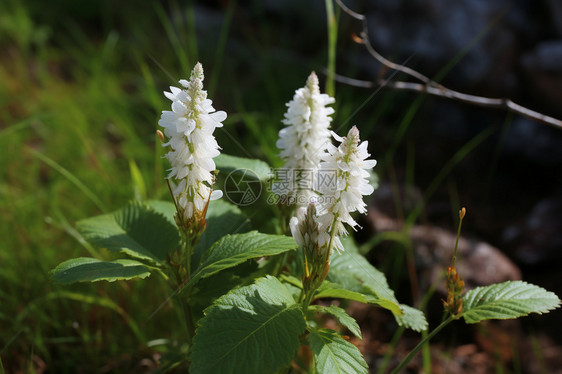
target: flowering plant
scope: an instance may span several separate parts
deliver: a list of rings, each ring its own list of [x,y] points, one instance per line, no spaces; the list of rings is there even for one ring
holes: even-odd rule
[[[185,350],[180,359],[190,373],[285,373],[289,372],[346,373],[368,373],[368,366],[360,350],[342,335],[348,331],[361,340],[361,331],[356,321],[341,307],[317,300],[343,299],[365,303],[388,309],[399,325],[420,332],[428,328],[424,314],[419,310],[399,302],[384,275],[361,255],[344,226],[359,229],[351,213],[367,213],[364,198],[376,190],[369,180],[370,172],[377,162],[369,158],[367,141],[361,143],[357,127],[352,127],[344,138],[331,132],[338,145],[331,144],[329,127],[333,110],[325,106],[335,101],[320,92],[316,75],[312,72],[304,88],[298,89],[289,105],[278,145],[287,170],[306,169],[315,172],[299,181],[311,182],[322,173],[332,173],[334,183],[312,183],[305,188],[306,203],[260,205],[260,200],[248,209],[271,211],[271,222],[279,224],[275,232],[257,232],[240,207],[227,202],[215,186],[217,175],[251,175],[254,183],[265,187],[272,178],[269,166],[263,162],[221,154],[212,132],[226,119],[226,112],[215,111],[203,88],[203,68],[197,63],[189,79],[178,82],[183,88],[172,87],[164,95],[172,101],[171,111],[163,111],[159,124],[165,130],[158,135],[169,150],[165,156],[172,165],[168,177],[172,201],[134,201],[115,213],[81,220],[77,225],[84,238],[96,245],[122,255],[118,259],[77,258],[66,261],[52,271],[53,280],[62,283],[127,280],[147,277],[153,274],[161,277],[170,285],[170,294],[185,323]],[[428,335],[396,369],[400,370],[428,339],[453,319],[463,318],[469,324],[492,318],[514,318],[534,312],[543,313],[559,306],[560,301],[557,296],[538,287],[521,282],[510,282],[472,290],[462,295],[464,284],[452,262],[447,275],[448,296],[444,306],[450,317]],[[317,315],[330,315],[339,322],[338,332],[318,324]],[[174,367],[179,362],[172,360],[162,364],[163,369]],[[280,193],[278,180],[270,193]],[[291,189],[282,193],[298,193]]]

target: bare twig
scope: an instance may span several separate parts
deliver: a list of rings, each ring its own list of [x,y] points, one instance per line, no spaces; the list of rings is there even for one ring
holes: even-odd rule
[[[506,98],[491,98],[467,94],[450,89],[434,81],[422,74],[406,66],[395,63],[387,59],[375,50],[369,38],[367,21],[367,17],[350,9],[340,0],[335,0],[339,7],[350,16],[362,22],[363,29],[359,37],[354,40],[364,45],[368,52],[378,61],[385,66],[396,71],[400,71],[411,77],[421,81],[421,83],[385,80],[379,79],[375,81],[369,81],[359,80],[338,75],[334,78],[340,82],[359,87],[368,88],[385,86],[394,89],[419,92],[423,92],[433,95],[480,106],[508,110],[532,119],[558,128],[562,128],[562,121],[522,106]]]

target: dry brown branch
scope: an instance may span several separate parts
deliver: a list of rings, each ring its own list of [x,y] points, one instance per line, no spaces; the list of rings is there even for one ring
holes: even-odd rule
[[[485,107],[508,110],[532,119],[558,128],[562,128],[562,121],[535,111],[520,105],[507,98],[492,98],[467,94],[450,89],[434,81],[420,73],[406,66],[395,63],[387,59],[375,50],[369,38],[368,32],[367,17],[350,9],[340,0],[335,0],[339,7],[350,16],[362,22],[362,30],[359,38],[355,38],[356,41],[364,45],[368,52],[378,61],[385,66],[393,70],[401,72],[422,82],[420,83],[385,80],[380,79],[374,82],[354,79],[336,75],[336,80],[340,82],[359,87],[368,88],[385,86],[394,89],[419,92],[424,92],[436,96]]]

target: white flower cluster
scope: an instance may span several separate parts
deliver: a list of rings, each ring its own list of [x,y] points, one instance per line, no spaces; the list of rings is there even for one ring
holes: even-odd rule
[[[367,151],[368,141],[360,142],[358,127],[353,126],[344,139],[332,132],[333,137],[340,143],[339,147],[329,144],[328,152],[323,155],[320,169],[332,171],[336,170],[337,188],[323,188],[320,192],[325,203],[320,206],[319,221],[321,229],[335,235],[334,244],[338,250],[344,250],[338,236],[348,234],[343,224],[344,222],[354,229],[359,225],[349,214],[356,211],[360,213],[366,213],[366,206],[362,196],[373,194],[374,188],[369,183],[369,170],[377,164],[376,160],[366,160],[370,155]]]
[[[305,87],[296,90],[293,99],[286,104],[288,108],[282,122],[287,126],[280,130],[276,146],[281,150],[280,156],[285,162],[284,169],[305,170],[309,171],[298,178],[312,178],[320,163],[320,157],[330,142],[330,134],[329,127],[332,120],[331,115],[335,112],[329,105],[335,102],[334,98],[320,92],[318,78],[313,71],[308,78]],[[298,191],[306,196],[307,202],[314,194],[309,190]],[[305,181],[296,180],[296,184],[307,185],[312,185],[313,180]],[[295,191],[281,191],[274,186],[274,191],[279,194],[290,193]]]
[[[292,235],[300,246],[309,246],[313,235],[318,247],[330,251],[335,247],[339,252],[344,249],[338,236],[347,234],[344,222],[354,229],[359,225],[349,214],[356,211],[360,213],[366,213],[366,205],[362,197],[370,194],[375,190],[368,182],[369,170],[376,166],[376,160],[366,160],[370,155],[367,151],[368,141],[360,142],[358,129],[354,126],[348,133],[346,137],[342,138],[332,132],[333,137],[341,143],[338,148],[330,144],[326,153],[322,155],[322,160],[319,170],[336,171],[336,182],[337,188],[326,187],[318,191],[322,197],[318,206],[318,216],[315,209],[313,214],[307,213],[307,208],[302,207],[297,210],[296,216],[291,219],[290,226]],[[314,220],[317,233],[311,234],[306,232],[309,228],[315,226],[309,220]]]
[[[215,128],[220,127],[227,116],[224,111],[215,112],[211,100],[207,99],[207,94],[203,87],[204,74],[201,64],[197,63],[192,71],[189,81],[183,80],[178,81],[183,88],[170,87],[170,92],[164,92],[165,96],[172,101],[171,111],[163,111],[158,124],[164,128],[164,133],[170,140],[162,146],[170,146],[171,150],[164,156],[172,163],[168,178],[175,178],[177,185],[173,190],[173,194],[177,203],[183,210],[183,217],[184,223],[200,217],[210,200],[215,200],[222,196],[222,191],[211,191],[214,180],[215,165],[213,158],[220,154],[219,147],[213,135]]]
[[[366,205],[363,200],[363,196],[369,195],[375,190],[368,182],[369,172],[376,164],[376,160],[366,160],[370,156],[367,151],[368,142],[360,142],[358,129],[354,126],[343,139],[329,130],[334,110],[326,105],[334,103],[334,99],[328,95],[320,93],[317,75],[313,71],[308,78],[306,86],[297,90],[292,100],[287,104],[288,108],[283,123],[289,125],[280,131],[277,146],[281,151],[280,155],[285,162],[284,168],[295,170],[307,170],[306,176],[313,178],[321,173],[325,175],[335,175],[336,183],[307,183],[314,188],[302,191],[297,188],[296,193],[306,197],[306,201],[313,203],[318,198],[313,211],[299,204],[295,217],[290,220],[291,231],[299,246],[310,246],[310,234],[305,232],[314,226],[319,233],[314,234],[318,246],[330,251],[335,247],[340,251],[344,249],[338,236],[347,234],[344,223],[355,229],[359,225],[351,216],[352,212],[366,213]],[[331,136],[341,143],[337,148],[331,142]],[[274,184],[273,191],[280,195],[279,188]],[[296,180],[297,187],[302,180]],[[305,199],[295,199],[299,203]],[[287,191],[294,194],[296,191]]]

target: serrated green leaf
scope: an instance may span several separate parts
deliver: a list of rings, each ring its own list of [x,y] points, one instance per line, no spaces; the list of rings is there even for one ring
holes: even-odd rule
[[[327,306],[315,305],[310,305],[309,309],[317,312],[329,314],[333,316],[345,327],[354,335],[358,338],[362,339],[361,331],[358,324],[355,319],[348,314],[345,310],[334,305]]]
[[[419,310],[404,304],[397,304],[393,301],[385,299],[381,299],[371,294],[365,294],[342,288],[340,285],[325,281],[315,294],[315,298],[338,298],[356,301],[361,303],[374,304],[382,307],[392,312],[398,324],[418,332],[426,330],[428,325],[423,312]]]
[[[350,290],[338,284],[327,281],[324,281],[322,285],[318,289],[314,297],[315,299],[320,298],[339,298],[356,301],[363,303],[374,304],[378,305],[393,312],[393,314],[398,315],[402,313],[399,304],[391,300],[380,298],[372,293],[369,288],[362,289],[358,286],[353,288],[364,290],[365,293]]]
[[[252,178],[255,174],[256,179],[262,181],[266,181],[271,178],[272,175],[270,166],[263,161],[256,159],[251,159],[233,156],[223,153],[214,159],[215,163],[218,170],[226,175],[231,173],[242,172],[245,170],[251,171],[251,173],[246,173],[246,177]]]
[[[373,266],[360,254],[347,251],[343,251],[341,254],[335,253],[330,257],[330,268],[327,279],[331,282],[338,284],[345,289],[366,295],[372,295],[375,299],[368,302],[373,303],[376,299],[375,303],[393,312],[394,316],[402,313],[398,302],[393,291],[389,286],[387,281],[385,275]]]
[[[344,251],[340,254],[334,252],[330,259],[330,268],[327,280],[339,284],[347,289],[359,292],[364,292],[366,287],[371,290],[374,295],[392,301],[398,304],[393,291],[389,286],[387,281],[385,275],[373,266],[361,254]]]
[[[394,316],[398,324],[399,325],[413,330],[419,332],[427,330],[428,324],[424,314],[422,311],[412,307],[404,304],[400,304],[401,309],[403,314]]]
[[[122,252],[139,259],[146,260],[159,264],[164,262],[167,254],[178,246],[180,238],[176,227],[172,224],[162,215],[143,203],[137,202],[132,202],[124,208],[114,213],[94,217],[82,220],[77,223],[77,228],[88,241],[96,245],[110,250]]]
[[[484,320],[491,319],[507,319],[516,318],[527,315],[531,313],[536,313],[540,314],[548,312],[560,306],[560,300],[555,294],[535,285],[530,284],[522,281],[510,281],[483,287],[479,287],[469,291],[463,296],[463,311],[461,315],[467,323],[477,323]]]
[[[398,324],[412,329],[416,331],[421,331],[427,329],[427,322],[422,312],[406,305],[399,303],[395,296],[393,291],[389,286],[387,281],[385,275],[373,266],[359,253],[351,251],[345,251],[340,254],[336,253],[331,256],[329,273],[327,279],[347,290],[355,292],[355,294],[345,293],[341,291],[325,290],[320,289],[321,293],[316,297],[329,297],[330,293],[334,297],[342,297],[348,299],[376,304],[392,312]],[[339,288],[333,284],[329,288]],[[334,296],[338,293],[343,294],[342,296]]]
[[[193,287],[198,280],[212,275],[222,270],[233,267],[250,259],[267,256],[271,256],[295,249],[297,245],[293,238],[288,236],[264,234],[256,231],[242,234],[227,235],[222,238],[212,246],[188,283],[186,287]]]
[[[152,208],[155,212],[162,214],[172,225],[176,225],[174,217],[176,210],[175,206],[172,202],[168,201],[156,200],[149,200],[144,203]]]
[[[147,278],[150,274],[149,269],[139,262],[134,260],[125,259],[121,259],[109,262],[103,261],[93,258],[86,258],[82,257],[66,261],[58,265],[51,273],[54,281],[60,284],[69,284],[77,282],[92,282],[104,280],[107,281],[126,280],[136,278]]]
[[[325,329],[319,329],[310,333],[309,336],[310,347],[313,353],[317,372],[324,374],[331,374],[333,373],[342,374],[355,373],[353,374],[368,373],[368,366],[358,348],[345,340],[333,330]]]
[[[205,317],[201,319],[193,343],[190,372],[201,374],[238,374],[256,374],[273,373],[290,364],[300,345],[299,336],[305,331],[306,325],[300,305],[295,303],[290,293],[278,279],[269,276],[259,280],[253,285],[236,289],[216,300],[214,304],[205,311]]]

